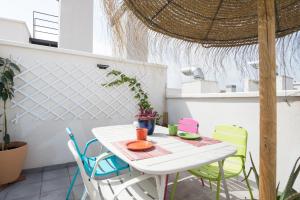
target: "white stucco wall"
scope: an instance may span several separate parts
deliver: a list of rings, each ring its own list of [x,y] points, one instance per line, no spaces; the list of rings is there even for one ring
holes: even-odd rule
[[[259,164],[259,100],[257,92],[239,93],[227,93],[205,94],[180,94],[172,92],[168,92],[167,104],[170,123],[176,123],[182,117],[191,117],[199,121],[199,130],[202,135],[210,136],[214,129],[214,126],[220,124],[235,124],[243,127],[247,129],[249,133],[248,144],[248,152],[251,152],[255,160],[257,168]],[[277,137],[277,180],[281,182],[280,186],[284,186],[297,157],[300,156],[300,99],[300,90],[296,91],[287,91],[287,97],[289,104],[285,103],[284,91],[278,92],[277,115],[278,116],[277,125],[278,130]],[[246,165],[248,170],[251,165],[249,158]],[[298,178],[297,187],[294,188],[299,188],[300,184],[300,178]]]
[[[92,0],[60,0],[60,27],[59,44],[59,48],[77,50],[91,52],[93,51],[93,13],[94,7],[93,9],[94,1]]]
[[[4,40],[17,41],[15,42],[29,43],[30,33],[26,24],[24,21],[15,20],[11,19],[1,18],[0,16],[0,39]]]
[[[109,69],[116,69],[132,76],[136,76],[143,86],[144,90],[148,92],[150,100],[156,110],[162,114],[165,109],[165,101],[166,67],[161,65],[138,62],[96,55],[88,53],[33,45],[0,41],[0,57],[10,57],[21,66],[22,72],[16,78],[16,89],[14,101],[11,108],[9,117],[10,121],[9,132],[13,140],[19,140],[26,141],[29,145],[29,149],[28,156],[26,160],[25,168],[32,168],[58,164],[74,161],[67,147],[67,142],[68,138],[64,128],[71,127],[74,131],[80,145],[83,146],[93,136],[90,130],[94,127],[110,125],[133,123],[137,109],[137,105],[130,90],[125,86],[113,88],[105,88],[100,85],[109,81],[106,75]],[[101,70],[96,67],[97,64],[106,64],[111,67],[106,70]]]

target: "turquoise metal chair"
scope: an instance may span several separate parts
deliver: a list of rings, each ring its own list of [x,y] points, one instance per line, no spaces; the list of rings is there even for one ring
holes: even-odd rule
[[[83,164],[85,172],[89,177],[96,178],[104,177],[112,174],[119,175],[119,171],[127,169],[130,170],[129,165],[125,162],[116,156],[109,152],[107,152],[103,153],[96,157],[90,157],[86,156],[87,151],[90,145],[98,141],[97,139],[93,139],[86,143],[83,153],[82,153],[74,136],[70,128],[66,128],[66,131],[73,142],[75,146],[77,152]],[[79,173],[79,168],[77,167],[76,171],[73,177],[69,188],[67,193],[66,200],[68,200],[75,182],[77,177]]]

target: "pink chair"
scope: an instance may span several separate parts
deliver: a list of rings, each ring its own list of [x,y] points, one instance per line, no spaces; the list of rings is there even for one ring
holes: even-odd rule
[[[178,130],[181,131],[193,133],[198,133],[198,129],[199,125],[198,121],[195,120],[191,118],[183,118],[179,120],[178,126]]]

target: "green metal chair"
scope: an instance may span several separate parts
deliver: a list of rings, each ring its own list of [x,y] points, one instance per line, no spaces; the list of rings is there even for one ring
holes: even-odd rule
[[[247,142],[248,134],[246,129],[233,125],[217,125],[213,134],[213,138],[222,141],[230,143],[236,146],[237,150],[236,154],[226,159],[223,164],[224,174],[224,178],[227,179],[239,176],[243,172],[245,179],[250,195],[251,199],[253,199],[253,195],[247,176],[245,168],[245,164],[247,148]],[[220,188],[221,176],[218,163],[217,162],[208,165],[202,166],[196,169],[189,170],[190,173],[199,178],[208,180],[210,184],[210,187],[212,190],[211,181],[217,181],[217,188],[216,199],[219,200],[220,198]],[[179,177],[179,173],[177,173],[176,176],[170,198],[173,200],[175,195],[177,184]]]

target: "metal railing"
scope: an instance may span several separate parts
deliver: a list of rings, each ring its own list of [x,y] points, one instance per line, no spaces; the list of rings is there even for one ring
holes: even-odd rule
[[[59,35],[58,16],[53,15],[41,12],[35,11],[33,11],[33,38],[37,38],[37,33],[41,33],[44,34],[57,36]]]

